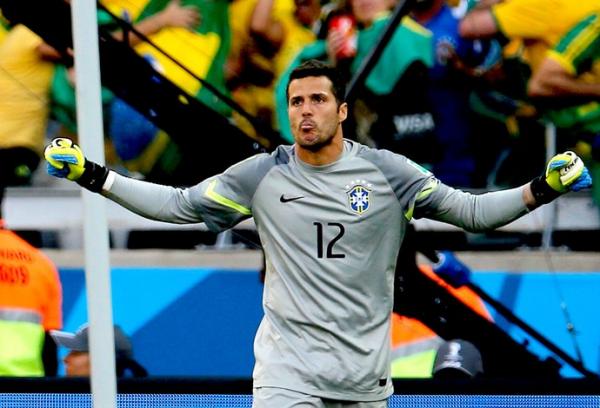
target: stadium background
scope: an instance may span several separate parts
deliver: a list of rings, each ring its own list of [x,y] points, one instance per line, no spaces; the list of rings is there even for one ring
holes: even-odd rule
[[[262,316],[261,302],[262,286],[259,280],[260,251],[172,251],[120,251],[113,256],[112,282],[114,318],[132,337],[136,356],[153,376],[187,376],[237,378],[251,377],[253,362],[252,347],[253,337]],[[571,319],[577,331],[576,337],[586,366],[593,371],[600,371],[600,319],[589,301],[597,296],[600,285],[600,256],[593,254],[559,253],[548,254],[520,251],[516,252],[457,253],[459,257],[474,268],[473,281],[529,324],[572,356],[577,356],[560,307],[561,295],[568,306]],[[78,251],[48,251],[58,264],[64,292],[64,321],[66,330],[76,330],[78,326],[87,321],[83,268],[75,266],[80,260]],[[494,321],[521,343],[528,337],[490,308]],[[532,342],[529,349],[542,357],[550,355],[544,347]],[[561,372],[564,377],[577,377],[578,373],[565,366]],[[555,272],[548,271],[549,263],[556,268]],[[181,265],[202,265],[193,268]],[[520,266],[515,266],[516,257]]]

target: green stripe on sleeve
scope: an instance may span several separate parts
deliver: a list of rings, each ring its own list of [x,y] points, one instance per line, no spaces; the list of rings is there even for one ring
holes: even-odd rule
[[[430,179],[425,185],[417,194],[414,201],[410,205],[409,209],[404,213],[405,218],[409,221],[411,220],[413,216],[415,203],[424,199],[428,197],[431,193],[437,189],[439,183],[437,179]]]
[[[212,200],[222,205],[230,208],[242,214],[247,215],[251,215],[251,210],[223,196],[214,191],[214,188],[216,184],[216,180],[210,181],[210,183],[205,193],[206,196]]]

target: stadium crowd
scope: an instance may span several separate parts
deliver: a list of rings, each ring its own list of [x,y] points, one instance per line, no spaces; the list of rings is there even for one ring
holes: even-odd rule
[[[452,186],[466,188],[497,188],[517,185],[534,177],[546,160],[544,133],[548,123],[557,127],[557,150],[570,149],[578,153],[595,173],[600,146],[599,63],[599,3],[593,0],[577,2],[554,0],[551,8],[541,0],[472,1],[416,0],[411,11],[394,31],[363,87],[359,85],[346,128],[346,137],[404,154],[433,171],[439,179]],[[280,142],[291,143],[286,114],[282,110],[288,73],[306,59],[316,58],[336,65],[350,81],[379,40],[398,1],[390,0],[319,1],[315,0],[237,0],[233,1],[173,0],[103,0],[98,23],[113,30],[115,38],[126,41],[158,71],[189,94],[230,119],[250,137],[260,139],[260,135],[245,118],[200,83],[200,77],[237,103],[244,111],[281,132]],[[3,90],[0,100],[0,159],[5,186],[30,184],[43,147],[52,136],[76,136],[74,77],[69,61],[23,25],[12,26],[3,18],[0,51],[0,84]],[[103,88],[107,160],[113,166],[145,178],[177,183],[180,163],[186,159],[176,141],[108,89]],[[158,45],[168,56],[151,45]]]
[[[598,3],[591,0],[576,3],[555,0],[551,12],[544,1],[528,0],[487,1],[415,0],[412,8],[386,44],[365,85],[357,87],[348,120],[344,124],[345,135],[364,144],[402,153],[432,171],[440,180],[452,187],[495,190],[519,185],[535,177],[546,161],[546,129],[553,124],[557,132],[555,151],[573,150],[583,158],[593,175],[600,173],[600,108],[598,102]],[[125,41],[157,71],[220,116],[271,151],[278,143],[292,143],[287,124],[285,86],[289,72],[308,58],[332,62],[350,81],[384,32],[398,0],[217,0],[104,0],[98,12],[98,23],[112,33],[117,41]],[[26,27],[0,18],[0,185],[53,184],[38,165],[43,147],[54,137],[77,138],[73,63],[70,55],[63,55]],[[175,135],[157,125],[156,121],[105,86],[102,91],[106,155],[109,166],[122,172],[159,183],[191,186],[208,174],[226,168],[223,158],[233,153],[237,142],[225,132]],[[198,173],[196,152],[204,139],[229,139],[218,144],[225,147],[203,158],[205,174]],[[265,135],[223,99],[231,98],[245,113],[281,133],[270,143],[264,144]],[[214,236],[179,237],[178,248],[214,242]],[[129,233],[127,247],[144,247],[156,240]],[[600,187],[593,185],[594,202],[600,202]],[[205,84],[213,86],[224,97],[216,96]],[[349,32],[340,35],[340,20]]]

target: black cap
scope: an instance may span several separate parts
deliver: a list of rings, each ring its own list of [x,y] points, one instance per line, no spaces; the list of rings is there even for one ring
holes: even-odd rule
[[[456,377],[471,378],[483,373],[483,366],[481,354],[477,348],[471,343],[467,341],[459,339],[455,339],[443,343],[438,349],[435,359],[432,373],[434,377]]]

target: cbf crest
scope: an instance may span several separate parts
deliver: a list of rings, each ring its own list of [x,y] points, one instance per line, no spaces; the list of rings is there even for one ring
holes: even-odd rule
[[[368,183],[364,180],[353,180],[351,183],[345,186],[347,196],[349,205],[352,211],[358,214],[362,214],[369,210],[372,204],[372,184]]]

